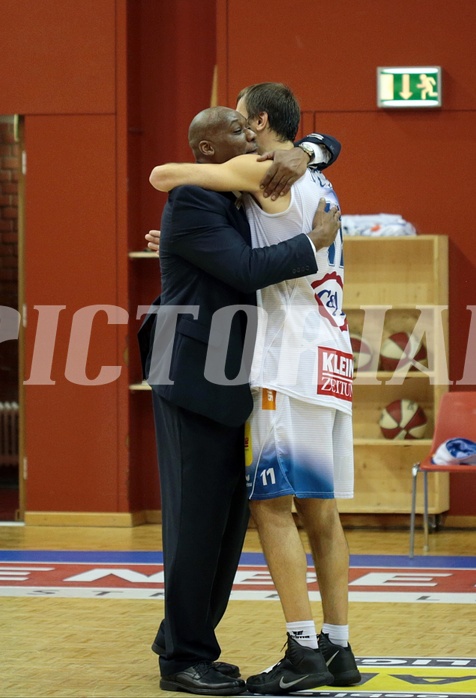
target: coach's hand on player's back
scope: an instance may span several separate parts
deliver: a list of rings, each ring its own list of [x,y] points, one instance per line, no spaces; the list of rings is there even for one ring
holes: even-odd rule
[[[310,238],[317,250],[328,247],[333,243],[339,230],[341,223],[341,216],[339,208],[336,206],[329,207],[325,199],[321,198],[317,209],[313,219],[313,229],[309,234]]]
[[[148,243],[147,246],[151,251],[156,252],[159,256],[160,248],[160,230],[151,230],[144,236]]]

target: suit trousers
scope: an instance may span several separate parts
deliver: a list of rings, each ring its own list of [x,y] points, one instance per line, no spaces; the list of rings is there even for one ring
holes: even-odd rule
[[[244,449],[244,428],[227,426],[172,404],[153,391],[153,402],[161,489],[165,599],[165,617],[159,628],[155,642],[166,650],[159,660],[161,674],[165,676],[182,670],[200,661],[215,661],[221,654],[215,630],[226,609],[239,560],[248,523],[249,511],[245,480]]]

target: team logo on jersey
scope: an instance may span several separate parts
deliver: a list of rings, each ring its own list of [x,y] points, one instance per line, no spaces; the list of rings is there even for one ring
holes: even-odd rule
[[[341,276],[336,271],[325,275],[322,279],[312,282],[311,285],[315,292],[315,298],[320,308],[322,315],[327,318],[330,323],[342,331],[348,331],[348,325],[346,316],[342,309],[343,291],[343,281]]]
[[[322,347],[318,347],[318,374],[317,393],[321,395],[325,395],[347,401],[352,402],[353,355],[348,353],[333,349]]]

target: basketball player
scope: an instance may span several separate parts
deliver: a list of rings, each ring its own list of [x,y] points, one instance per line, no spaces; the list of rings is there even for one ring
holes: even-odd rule
[[[302,278],[281,282],[258,292],[258,305],[266,312],[261,314],[252,370],[254,406],[249,428],[247,477],[251,510],[259,532],[263,550],[284,611],[288,639],[285,657],[269,670],[247,679],[249,692],[283,694],[329,684],[345,686],[361,681],[348,639],[348,550],[335,499],[353,497],[352,404],[352,378],[353,358],[346,318],[342,308],[343,280],[342,232],[333,245],[316,253],[318,272]],[[321,173],[307,171],[286,195],[274,200],[264,197],[259,185],[268,164],[248,154],[219,165],[171,164],[155,167],[149,180],[159,190],[166,191],[185,183],[220,191],[238,190],[249,193],[243,197],[252,233],[252,245],[259,247],[288,239],[309,229],[318,199],[323,196],[332,205],[338,201],[330,183]],[[300,118],[300,107],[290,89],[278,83],[263,83],[246,88],[240,94],[237,107],[256,134],[259,152],[292,149]],[[307,560],[292,513],[293,498],[311,544],[322,601],[324,626],[317,638],[307,588]]]

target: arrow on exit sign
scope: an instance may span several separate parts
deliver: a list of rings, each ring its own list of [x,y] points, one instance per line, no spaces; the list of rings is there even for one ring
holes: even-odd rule
[[[379,107],[405,107],[409,108],[422,107],[441,107],[441,67],[378,67],[377,72],[377,102]]]

